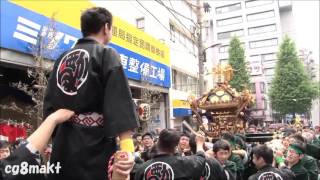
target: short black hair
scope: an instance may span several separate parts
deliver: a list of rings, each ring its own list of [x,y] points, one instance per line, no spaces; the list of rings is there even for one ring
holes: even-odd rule
[[[188,133],[182,132],[180,135],[180,137],[184,136],[189,138],[190,140],[190,135]]]
[[[101,29],[101,28],[105,26],[106,23],[108,23],[108,28],[110,29],[112,25],[112,15],[107,9],[100,7],[94,7],[89,9],[88,9],[81,14],[81,31],[83,35],[83,37],[86,37],[92,34],[94,34],[98,33]]]
[[[290,136],[291,135],[296,133],[296,130],[292,128],[285,128],[283,131],[283,136],[286,137]]]
[[[141,136],[141,134],[139,133],[134,133],[132,137],[134,139],[135,139],[139,136]]]
[[[266,164],[272,164],[273,160],[273,152],[271,148],[269,148],[265,145],[258,145],[253,148],[252,153],[253,154],[258,158],[263,158]]]
[[[305,138],[300,134],[296,133],[289,136],[289,138],[291,138],[296,139],[294,140],[300,143],[306,143],[306,142]]]
[[[7,142],[2,140],[0,142],[0,149],[9,148],[10,148],[11,145]]]
[[[153,139],[153,135],[149,132],[144,133],[142,136],[142,140],[145,136],[149,136],[152,140]]]
[[[160,150],[170,151],[174,151],[174,149],[178,144],[180,139],[180,135],[176,130],[172,129],[165,129],[160,132],[160,133],[157,145]]]
[[[224,140],[220,140],[216,141],[213,145],[213,149],[212,147],[213,152],[217,153],[219,150],[225,150],[230,151],[231,147],[228,141]]]
[[[223,134],[222,135],[222,139],[223,139],[229,142],[232,148],[233,146],[234,148],[235,142],[235,136],[229,133],[225,133]]]

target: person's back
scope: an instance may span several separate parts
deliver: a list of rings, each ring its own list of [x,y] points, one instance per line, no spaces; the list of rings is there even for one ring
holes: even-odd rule
[[[64,108],[75,111],[76,115],[72,118],[71,122],[63,123],[57,127],[53,136],[53,143],[51,163],[60,162],[62,167],[60,174],[53,174],[48,177],[52,180],[61,179],[72,180],[106,179],[108,174],[106,170],[110,156],[116,151],[116,144],[115,137],[119,135],[121,144],[121,134],[137,127],[138,125],[134,107],[128,83],[122,67],[118,53],[114,50],[104,46],[111,40],[112,14],[105,9],[96,7],[84,11],[81,16],[81,30],[84,37],[78,41],[75,47],[61,55],[59,59],[56,61],[48,83],[47,91],[44,100],[44,117],[57,109]]]
[[[254,175],[250,176],[248,180],[259,180],[263,179],[274,180],[292,180],[293,175],[292,172],[287,172],[271,166],[272,165],[267,165],[261,169],[256,173]]]
[[[202,147],[204,143],[204,137],[199,137],[197,141],[197,154],[190,156],[175,156],[175,148],[178,144],[180,137],[174,130],[169,130],[165,129],[160,133],[159,140],[157,146],[158,150],[156,155],[150,160],[142,164],[142,165],[136,173],[135,178],[136,180],[149,179],[164,179],[168,180],[181,179],[200,179],[201,174],[205,167],[205,155]]]
[[[213,157],[212,154],[213,153],[205,152],[207,153],[206,158],[205,168],[204,168],[200,179],[211,180],[227,180],[227,177],[223,167],[222,166],[218,161],[218,160]],[[191,136],[189,136],[189,142],[191,153],[192,154],[196,154],[196,145],[195,136],[193,135]],[[181,138],[180,139],[181,141]]]
[[[249,177],[249,180],[260,180],[264,179],[273,180],[292,180],[294,174],[289,172],[291,171],[282,170],[272,167],[272,163],[274,158],[272,149],[268,148],[266,145],[259,145],[255,147],[254,147],[252,151],[253,155],[253,160],[252,160],[258,170],[258,172],[254,174]]]
[[[177,179],[181,180],[198,179],[200,178],[201,174],[205,167],[205,156],[203,152],[199,152],[195,155],[181,157],[181,156],[162,154],[155,155],[152,159],[146,162],[141,166],[136,174],[135,178],[136,180],[157,178],[160,179],[172,180]]]
[[[225,173],[223,168],[217,160],[213,158],[206,158],[205,171],[204,169],[202,177],[206,180],[227,180],[227,178],[226,173]]]

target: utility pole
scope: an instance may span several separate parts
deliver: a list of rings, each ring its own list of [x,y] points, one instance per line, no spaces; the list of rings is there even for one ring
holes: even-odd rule
[[[199,77],[199,95],[201,96],[204,92],[204,59],[203,48],[202,31],[203,26],[202,21],[202,11],[201,0],[197,0],[196,12],[198,28],[199,28],[198,36],[197,37],[198,55]]]

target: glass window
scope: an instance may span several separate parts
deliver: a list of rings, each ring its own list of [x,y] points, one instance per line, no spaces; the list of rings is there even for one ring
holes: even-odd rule
[[[243,22],[242,17],[243,16],[237,16],[239,17],[234,17],[226,19],[217,20],[217,26],[224,26],[232,24],[235,24]]]
[[[257,63],[261,62],[261,56],[259,55],[252,55],[251,57],[250,55],[249,61],[252,63]]]
[[[255,83],[250,83],[250,87],[251,93],[256,93],[256,90]]]
[[[227,39],[233,36],[235,36],[240,37],[244,35],[244,33],[243,29],[241,29],[239,30],[231,31],[218,33],[218,38],[219,40],[223,39]]]
[[[225,46],[220,46],[219,51],[220,53],[224,53],[228,52],[229,46],[230,45],[223,45]]]
[[[269,4],[273,3],[273,0],[249,0],[251,1],[246,1],[245,5],[246,3],[246,8],[255,7],[255,6],[259,6],[267,4]]]
[[[228,59],[221,59],[219,60],[220,64],[228,64]]]
[[[170,40],[173,42],[175,42],[175,28],[171,23],[170,25]]]
[[[250,35],[255,34],[260,34],[268,32],[272,32],[276,31],[276,25],[274,24],[270,24],[272,25],[267,25],[263,26],[255,27],[248,28],[248,32]]]
[[[250,14],[247,15],[247,20],[249,21],[253,21],[257,20],[262,19],[270,18],[275,16],[275,14],[273,10],[269,11],[267,11],[258,13]]]
[[[172,82],[173,80],[172,85],[173,83],[173,88],[176,89],[177,89],[177,82],[178,84],[177,79],[177,71],[173,69],[173,74],[172,72],[173,75]]]
[[[233,4],[225,6],[219,7],[216,8],[216,14],[220,14],[234,11],[242,9],[241,8],[241,3],[236,3],[238,4]]]
[[[266,91],[265,87],[265,83],[264,82],[260,82],[260,89],[261,93],[265,93],[265,89]]]
[[[268,69],[264,69],[264,74],[267,76],[274,76],[275,72],[275,69],[274,68],[270,68]]]
[[[136,27],[141,30],[144,31],[145,27],[145,18],[143,17],[141,18],[136,19]]]
[[[270,53],[268,54],[262,54],[261,57],[262,55],[262,60],[263,62],[270,61],[275,61],[277,59],[276,54],[277,53]]]
[[[265,47],[271,46],[275,46],[278,45],[278,39],[276,38],[272,39],[268,39],[264,40],[254,41],[249,42],[249,45],[251,49]]]
[[[264,109],[267,110],[268,108],[268,104],[266,99],[263,99]]]
[[[197,90],[198,82],[197,83],[197,78],[191,76],[187,74],[180,72],[176,70],[173,70],[173,88],[177,90],[188,92],[191,92],[195,94]]]

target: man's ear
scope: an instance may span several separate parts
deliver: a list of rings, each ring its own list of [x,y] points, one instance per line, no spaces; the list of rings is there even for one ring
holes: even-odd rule
[[[302,159],[304,156],[304,154],[300,154],[299,157],[299,159]]]
[[[104,34],[108,34],[110,30],[108,24],[109,23],[105,23],[104,28]]]

